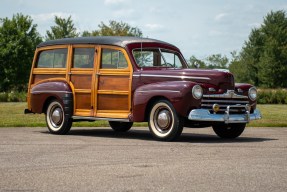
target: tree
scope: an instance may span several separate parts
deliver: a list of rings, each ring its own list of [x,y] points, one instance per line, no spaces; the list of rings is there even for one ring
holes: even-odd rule
[[[197,56],[192,55],[189,60],[188,62],[189,66],[189,67],[194,68],[207,68],[207,67],[204,61],[203,61],[199,59],[195,57]]]
[[[213,69],[218,68],[222,69],[226,69],[229,67],[227,66],[229,61],[227,57],[225,56],[220,55],[222,54],[215,54],[208,56],[206,59],[207,67]]]
[[[87,31],[82,32],[82,36],[131,36],[142,37],[142,32],[139,28],[135,27],[132,27],[128,24],[121,21],[122,22],[119,22],[111,20],[108,25],[102,22],[98,25],[99,29],[100,30],[95,30],[91,32]]]
[[[287,81],[286,77],[287,71],[287,19],[285,11],[277,11],[275,12],[271,11],[264,19],[263,23],[260,28],[254,29],[252,30],[248,40],[245,43],[240,54],[240,60],[230,65],[230,69],[235,75],[235,76],[241,80],[245,80],[258,86],[273,88],[278,87],[287,87]],[[238,71],[234,69],[242,69]]]
[[[19,12],[18,14],[14,15],[12,19],[7,18],[1,18],[0,21],[1,25],[0,26],[0,91],[12,91],[10,90],[22,91],[27,88],[27,83],[29,79],[30,70],[35,48],[42,40],[42,39],[36,29],[37,25],[32,23],[33,21],[30,16],[25,16]]]
[[[51,31],[46,30],[46,40],[58,39],[62,38],[77,37],[79,36],[79,33],[77,33],[77,30],[74,26],[73,21],[70,15],[67,19],[56,16],[55,17],[55,23],[56,25],[51,27]]]

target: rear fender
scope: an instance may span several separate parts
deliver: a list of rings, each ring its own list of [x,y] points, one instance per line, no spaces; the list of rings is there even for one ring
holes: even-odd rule
[[[64,110],[71,115],[73,112],[73,93],[71,88],[69,84],[64,80],[49,80],[45,81],[42,81],[33,86],[30,93],[30,98],[31,108],[30,110],[34,113],[41,113],[45,112],[46,106],[47,105],[49,101],[56,99],[57,100],[63,105],[65,109]]]

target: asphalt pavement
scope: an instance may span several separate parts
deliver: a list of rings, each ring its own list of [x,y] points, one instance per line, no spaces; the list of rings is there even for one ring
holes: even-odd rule
[[[287,128],[247,128],[240,138],[233,140],[223,140],[217,137],[210,128],[206,129],[191,129],[185,128],[183,133],[178,142],[164,142],[154,141],[147,128],[132,128],[128,133],[117,133],[108,128],[73,128],[68,135],[50,135],[46,128],[0,128],[0,191],[18,191],[22,192],[51,191],[162,191],[201,191],[205,192],[210,191],[230,192],[243,191],[268,191],[276,192],[287,191]]]

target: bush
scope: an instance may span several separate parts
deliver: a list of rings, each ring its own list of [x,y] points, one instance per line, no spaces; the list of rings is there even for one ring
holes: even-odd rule
[[[287,91],[283,89],[279,89],[273,90],[269,89],[263,90],[265,89],[259,89],[258,92],[258,96],[257,103],[260,104],[287,104]]]
[[[8,93],[4,92],[1,92],[0,95],[0,102],[7,102],[8,100]]]
[[[3,92],[1,93],[0,94],[0,102],[26,102],[26,92],[11,92],[9,93]]]

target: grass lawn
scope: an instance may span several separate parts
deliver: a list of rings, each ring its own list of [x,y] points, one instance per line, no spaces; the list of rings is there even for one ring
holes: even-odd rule
[[[45,119],[43,114],[29,114],[25,115],[24,110],[26,107],[26,103],[22,102],[15,102],[17,103],[11,102],[0,102],[0,127],[46,127]],[[251,122],[248,126],[251,127],[287,127],[287,105],[258,105],[258,107],[262,113],[263,119]],[[73,123],[73,127],[91,127],[108,126],[108,121],[97,121],[95,122],[81,122]],[[135,126],[147,126],[147,123],[136,123]]]

